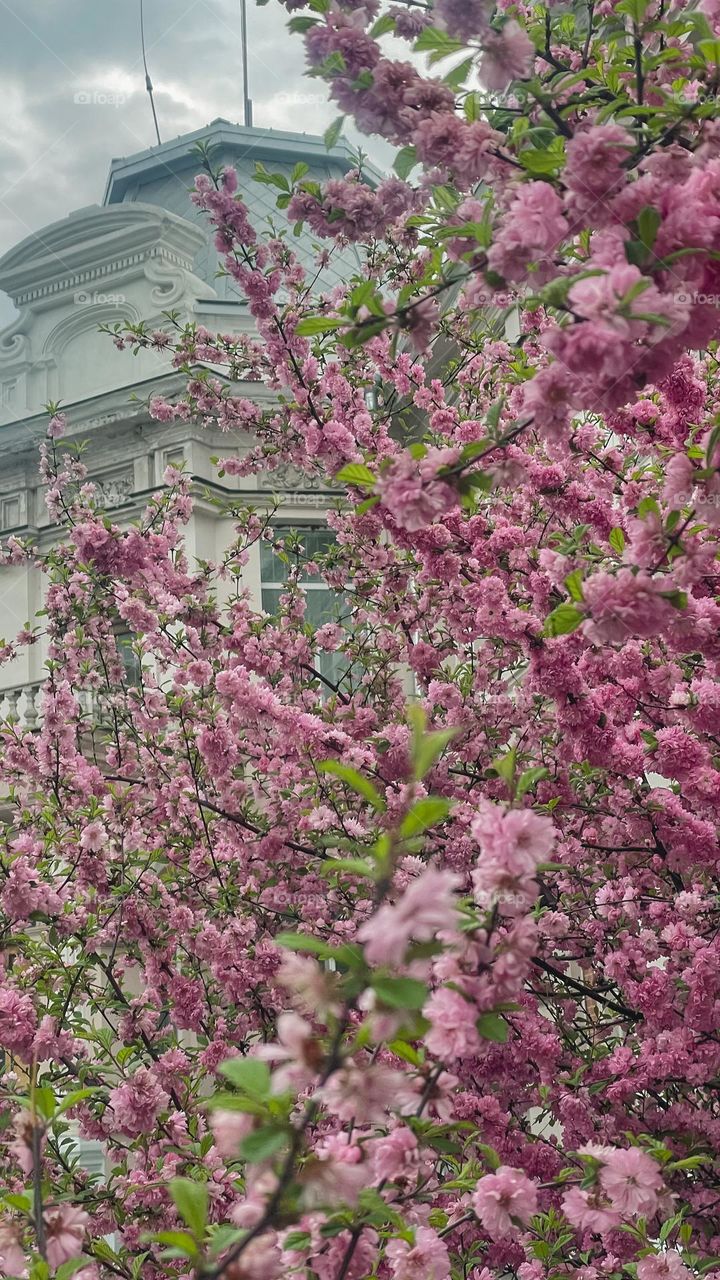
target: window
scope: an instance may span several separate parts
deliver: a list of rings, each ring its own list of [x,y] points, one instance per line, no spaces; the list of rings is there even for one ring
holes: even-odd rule
[[[182,470],[186,462],[186,457],[184,445],[178,445],[164,450],[162,454],[162,474],[170,466],[178,470]]]
[[[277,553],[274,542],[261,542],[262,607],[269,614],[278,615],[280,598],[286,589],[289,572],[296,564],[300,566],[299,582],[306,596],[306,620],[315,629],[329,622],[341,624],[348,611],[348,602],[341,592],[330,590],[321,575],[307,573],[304,566],[309,562],[324,556],[335,544],[335,534],[325,526],[290,526],[274,525],[275,537],[285,543],[285,560]],[[316,667],[328,682],[337,685],[348,669],[347,659],[342,652],[317,652]]]
[[[18,527],[21,523],[21,506],[19,496],[5,496],[0,501],[0,526],[3,529],[10,529]]]
[[[14,405],[16,397],[17,380],[8,380],[0,382],[0,407],[3,409],[11,409]]]
[[[134,647],[134,643],[137,637],[128,631],[116,631],[115,639],[118,655],[124,669],[124,682],[127,687],[138,687],[141,682],[141,660]]]

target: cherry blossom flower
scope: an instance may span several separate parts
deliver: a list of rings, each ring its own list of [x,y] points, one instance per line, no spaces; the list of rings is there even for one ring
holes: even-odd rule
[[[498,1240],[516,1235],[520,1226],[526,1226],[538,1207],[537,1185],[518,1170],[505,1166],[500,1166],[495,1173],[485,1175],[480,1181],[472,1198],[472,1205],[481,1223],[493,1240]]]

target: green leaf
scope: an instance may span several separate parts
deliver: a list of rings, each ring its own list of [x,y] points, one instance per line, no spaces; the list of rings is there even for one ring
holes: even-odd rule
[[[545,620],[544,635],[554,637],[571,633],[584,621],[584,615],[573,605],[563,602]]]
[[[373,864],[358,858],[331,858],[321,867],[321,875],[328,877],[342,871],[365,878],[377,879],[377,869]]]
[[[414,146],[409,145],[402,148],[397,154],[393,163],[393,168],[399,178],[405,181],[418,162],[417,152]]]
[[[208,1110],[224,1110],[259,1116],[265,1116],[267,1109],[265,1103],[253,1097],[235,1092],[219,1091],[208,1100],[207,1105]]]
[[[303,34],[319,23],[319,19],[313,18],[307,15],[297,15],[288,22],[287,27],[290,32]],[[256,0],[256,3],[267,3],[269,0]]]
[[[280,1130],[271,1126],[265,1126],[247,1135],[240,1145],[240,1156],[250,1163],[256,1163],[268,1159],[274,1154],[285,1144],[287,1135],[285,1130]]]
[[[99,1238],[93,1241],[93,1251],[95,1259],[109,1264],[117,1269],[119,1264],[122,1264],[122,1259],[119,1254],[112,1249],[103,1238]]]
[[[720,40],[716,39],[703,40],[698,43],[698,51],[705,60],[713,65],[720,65]]]
[[[2,1196],[3,1203],[17,1209],[23,1213],[29,1214],[32,1209],[33,1199],[31,1193],[9,1193]]]
[[[615,527],[610,532],[608,540],[611,547],[618,555],[622,555],[625,548],[625,536],[623,531],[620,527]]]
[[[414,805],[403,821],[400,828],[400,835],[404,838],[410,838],[420,834],[432,826],[444,820],[448,815],[450,808],[449,800],[439,797],[429,797],[421,799]]]
[[[266,1063],[255,1058],[237,1056],[224,1061],[219,1068],[220,1073],[236,1087],[244,1092],[262,1099],[268,1096],[270,1092],[270,1069]]]
[[[652,497],[644,497],[638,505],[637,512],[639,518],[643,519],[649,514],[660,515],[660,510],[659,505],[656,499]]]
[[[530,768],[522,773],[519,779],[516,790],[516,797],[520,798],[535,787],[538,782],[548,777],[549,773],[548,769],[542,766]]]
[[[53,1089],[48,1086],[42,1086],[35,1089],[33,1096],[35,1106],[39,1115],[46,1119],[50,1119],[54,1117],[56,1106],[56,1101]]]
[[[422,1066],[423,1059],[413,1045],[403,1040],[396,1039],[388,1043],[387,1047],[391,1053],[414,1066],[418,1067]]]
[[[203,1237],[207,1221],[208,1209],[208,1190],[206,1185],[187,1178],[173,1178],[168,1185],[174,1203],[181,1217],[194,1236],[199,1240]]]
[[[345,466],[336,474],[335,479],[340,482],[356,487],[366,488],[375,486],[376,478],[366,465],[358,463],[350,463]]]
[[[638,215],[637,220],[638,231],[639,237],[643,245],[649,250],[653,248],[661,220],[661,216],[657,209],[651,206],[645,206]]]
[[[304,318],[298,322],[295,328],[296,335],[302,337],[309,337],[318,335],[336,330],[345,323],[338,317],[329,317],[313,316]]]
[[[80,1269],[88,1266],[91,1261],[89,1256],[86,1254],[81,1256],[67,1261],[60,1265],[54,1272],[54,1280],[70,1280]]]
[[[318,771],[325,774],[330,774],[339,778],[365,799],[379,812],[383,812],[385,808],[385,802],[375,786],[357,770],[336,760],[326,760],[317,765]]]
[[[416,979],[404,977],[397,978],[383,977],[374,977],[372,985],[381,1002],[388,1007],[396,1009],[418,1010],[423,1008],[428,996],[428,991],[425,984]]]
[[[341,115],[328,127],[323,136],[324,143],[326,150],[331,150],[337,143],[341,135],[345,119],[345,115]]]
[[[395,30],[395,20],[393,16],[389,14],[383,14],[374,24],[369,33],[372,39],[376,40],[385,34]]]
[[[253,180],[261,184],[274,186],[283,191],[290,192],[290,185],[285,175],[277,172],[273,173],[269,173],[261,162],[256,162],[255,171],[253,175]]]
[[[275,943],[288,949],[317,955],[323,959],[329,959],[332,953],[332,948],[325,942],[320,939],[307,935],[285,932],[275,936]]]
[[[495,1013],[484,1013],[476,1021],[476,1027],[481,1037],[490,1041],[503,1044],[507,1041],[509,1034],[509,1027],[506,1021],[499,1015]]]
[[[486,453],[492,442],[490,437],[485,437],[479,440],[470,442],[463,447],[459,461],[463,464],[472,461],[476,458]]]
[[[82,1088],[74,1091],[68,1095],[58,1104],[56,1116],[59,1116],[82,1101],[91,1096],[96,1095],[101,1091],[97,1088]]]
[[[290,1232],[284,1236],[282,1246],[283,1250],[304,1250],[310,1247],[312,1241],[311,1236],[306,1231],[296,1230]]]
[[[413,747],[413,758],[415,781],[420,782],[430,770],[445,750],[447,745],[460,732],[455,728],[439,728],[429,733],[416,732]]]
[[[194,1256],[198,1251],[197,1242],[195,1238],[187,1232],[177,1231],[162,1231],[152,1238],[156,1241],[171,1247],[186,1256]]]
[[[679,589],[667,592],[661,592],[660,595],[670,603],[673,608],[680,610],[686,609],[688,601],[687,593]]]
[[[483,1143],[476,1144],[478,1150],[482,1155],[486,1164],[494,1171],[498,1169],[502,1163],[501,1159],[496,1150],[492,1147]]]
[[[365,514],[369,510],[380,503],[380,495],[374,495],[361,502],[355,509],[355,515],[358,516]]]
[[[584,598],[582,588],[582,574],[581,570],[575,570],[566,577],[564,584],[571,598],[577,602],[582,602]]]
[[[520,151],[518,158],[525,169],[530,173],[536,175],[546,175],[554,172],[563,164],[563,156],[554,150],[527,148]]]
[[[444,83],[456,93],[462,88],[469,76],[474,66],[474,60],[471,56],[465,59],[443,77]]]
[[[462,41],[454,39],[438,28],[432,27],[425,27],[414,44],[414,51],[428,53],[430,65],[445,57],[460,51],[464,48]]]
[[[504,395],[494,402],[488,411],[486,417],[487,424],[492,430],[497,429],[505,402]]]
[[[513,748],[503,755],[495,758],[490,764],[489,769],[495,774],[503,779],[508,785],[512,786],[515,774],[516,764],[516,750]]]

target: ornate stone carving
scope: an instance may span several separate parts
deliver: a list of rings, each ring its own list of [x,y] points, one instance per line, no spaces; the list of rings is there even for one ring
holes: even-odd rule
[[[306,474],[294,465],[287,463],[279,466],[270,472],[262,473],[258,478],[258,487],[264,491],[277,493],[297,491],[299,492],[318,491],[330,494],[338,491],[335,487],[326,483],[319,476]]]
[[[104,507],[109,508],[121,505],[131,497],[134,489],[134,474],[132,468],[102,476],[91,477],[95,486],[98,500]]]

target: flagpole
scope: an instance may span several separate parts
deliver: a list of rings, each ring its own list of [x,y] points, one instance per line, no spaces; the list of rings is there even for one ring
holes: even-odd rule
[[[249,96],[248,73],[248,49],[246,0],[240,0],[241,10],[241,35],[242,55],[243,89],[244,98],[243,107],[243,122],[246,127],[252,127],[252,102]]]

